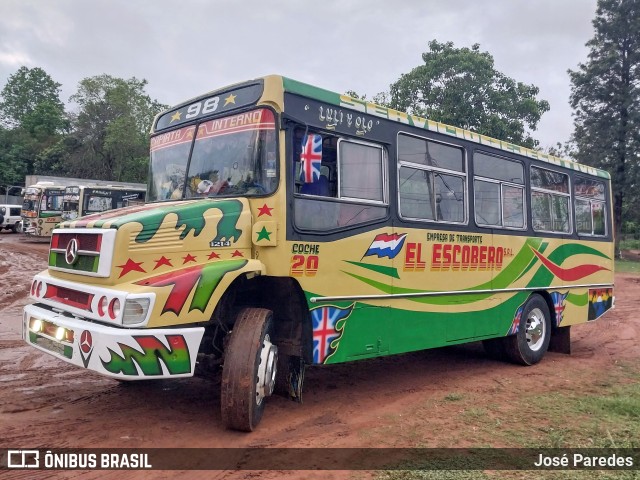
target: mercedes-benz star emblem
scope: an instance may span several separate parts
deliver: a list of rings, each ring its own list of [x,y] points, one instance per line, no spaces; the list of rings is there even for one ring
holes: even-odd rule
[[[85,368],[87,368],[93,351],[93,344],[92,335],[89,330],[84,330],[81,334],[79,342],[80,356],[82,361]]]
[[[78,257],[78,242],[76,238],[72,238],[68,243],[66,247],[65,254],[65,260],[67,264],[72,265],[77,261]]]
[[[92,348],[92,336],[90,332],[86,330],[82,332],[80,339],[80,348],[82,352],[86,354],[89,353]]]

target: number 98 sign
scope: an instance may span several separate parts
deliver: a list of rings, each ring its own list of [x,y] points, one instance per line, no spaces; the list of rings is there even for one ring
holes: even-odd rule
[[[213,113],[217,110],[219,103],[219,97],[216,96],[203,101],[192,104],[188,107],[185,119],[190,119],[196,117],[200,115],[205,115]]]

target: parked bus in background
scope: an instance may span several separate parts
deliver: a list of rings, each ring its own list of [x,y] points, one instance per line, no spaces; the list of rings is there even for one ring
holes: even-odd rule
[[[135,204],[144,203],[146,192],[146,185],[140,184],[137,188],[111,185],[87,185],[67,186],[65,190],[62,216],[63,220],[75,220],[76,218],[109,210],[116,209]]]
[[[35,276],[30,292],[34,303],[25,307],[23,330],[26,342],[58,358],[122,381],[209,375],[221,368],[221,420],[230,428],[252,431],[260,421],[267,399],[274,391],[300,401],[305,365],[326,365],[482,340],[490,354],[524,365],[537,364],[549,349],[570,353],[570,326],[595,320],[613,306],[613,242],[611,181],[607,172],[277,76],[270,76],[223,88],[183,103],[157,116],[153,123],[147,204],[65,222],[53,232],[48,270]]]
[[[21,212],[21,216],[23,220],[23,231],[26,235],[36,238],[50,239],[53,228],[62,220],[62,209],[64,193],[64,186],[56,185],[46,182],[28,186],[25,190],[24,198]]]

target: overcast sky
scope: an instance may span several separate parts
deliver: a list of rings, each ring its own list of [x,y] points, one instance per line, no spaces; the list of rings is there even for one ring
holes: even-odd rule
[[[572,131],[568,69],[574,69],[587,58],[586,42],[592,37],[596,0],[320,0],[316,1],[287,0],[0,0],[0,89],[20,66],[41,67],[62,86],[62,100],[66,102],[83,78],[105,73],[122,78],[146,78],[150,96],[165,104],[173,104],[229,84],[273,73],[283,75],[341,93],[351,89],[370,98],[419,64],[430,40],[453,41],[456,47],[469,47],[475,43],[493,55],[497,69],[515,80],[540,87],[539,98],[549,100],[552,109],[544,115],[534,135],[544,148],[567,140]]]

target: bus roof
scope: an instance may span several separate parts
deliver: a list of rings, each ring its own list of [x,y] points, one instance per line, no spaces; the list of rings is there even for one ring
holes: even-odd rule
[[[118,191],[121,190],[133,190],[146,191],[146,184],[124,184],[120,185],[104,184],[79,184],[77,185],[69,185],[64,188],[67,189],[87,189],[110,190]]]
[[[334,92],[282,76],[276,75],[268,75],[259,78],[223,87],[183,102],[157,114],[151,129],[152,134],[171,127],[165,126],[158,128],[158,123],[161,118],[184,107],[197,100],[222,92],[227,92],[260,82],[264,82],[264,90],[273,95],[278,88],[287,92],[307,97],[336,106],[351,109],[393,121],[484,145],[569,169],[575,170],[585,174],[610,179],[610,175],[607,171],[524,147],[466,130],[462,128],[445,124],[378,105],[370,102]],[[276,99],[276,104],[283,99],[281,97]],[[273,102],[273,98],[268,99]]]
[[[522,155],[527,157],[574,170],[587,174],[610,179],[610,175],[607,171],[565,159],[476,133],[471,131],[412,115],[385,107],[363,100],[340,94],[288,78],[282,77],[284,91],[309,97],[319,101],[345,108],[350,108],[361,112],[447,135],[510,152]]]

